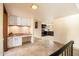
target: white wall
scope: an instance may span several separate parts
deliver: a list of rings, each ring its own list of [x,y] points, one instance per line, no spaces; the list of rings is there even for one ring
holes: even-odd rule
[[[63,44],[63,43],[67,42],[67,33],[66,24],[64,18],[61,18],[57,19],[53,21],[54,29],[54,40],[58,42]]]
[[[35,38],[41,39],[41,21],[38,19],[33,19],[32,28],[32,32],[33,30],[32,35],[33,37],[32,42],[36,41],[35,40]],[[38,23],[38,28],[35,28],[35,24],[36,20]]]
[[[74,47],[78,49],[79,49],[79,14],[74,15],[70,16],[69,16],[65,18],[65,19],[67,26],[68,31],[67,40],[69,41],[70,40],[74,40],[74,44],[75,42]]]
[[[38,19],[34,19],[34,37],[39,38],[41,38],[41,21]],[[35,22],[38,22],[38,28],[35,28]]]
[[[55,40],[61,43],[66,43],[71,40],[74,40],[74,44],[75,42],[74,47],[78,49],[79,49],[79,14],[74,14],[76,15],[72,15],[64,17],[59,18],[55,20],[54,20],[53,24],[54,22],[54,26],[55,36]]]
[[[0,55],[3,55],[3,4],[0,3]]]

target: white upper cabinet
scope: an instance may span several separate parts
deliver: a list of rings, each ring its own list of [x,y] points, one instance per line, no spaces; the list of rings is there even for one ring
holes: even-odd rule
[[[26,18],[22,18],[21,23],[21,25],[27,25],[27,19]]]
[[[17,17],[15,16],[9,16],[8,25],[17,25],[17,20],[16,22]]]
[[[24,18],[14,16],[10,16],[9,19],[9,25],[20,25],[31,26],[31,20]]]
[[[32,26],[31,25],[31,20],[24,18],[22,18],[22,25]]]
[[[22,21],[21,22],[22,18],[21,17],[17,17],[17,21],[16,19],[17,25],[21,25]]]

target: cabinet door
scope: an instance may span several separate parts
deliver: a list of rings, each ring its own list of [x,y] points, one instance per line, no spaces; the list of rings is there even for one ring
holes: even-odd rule
[[[22,37],[18,36],[17,38],[18,38],[17,42],[18,40],[17,45],[18,46],[22,45]]]
[[[30,26],[31,25],[31,21],[29,19],[25,19],[25,24],[26,26]]]
[[[14,47],[22,45],[22,38],[18,36],[17,36],[13,38],[14,42],[13,40],[14,44],[13,42],[14,46]]]
[[[9,37],[8,40],[8,48],[14,47],[13,46],[13,37]]]
[[[9,24],[7,25],[17,25],[17,21],[16,23],[17,17],[15,16],[9,16],[9,21],[8,22]]]
[[[22,25],[30,26],[31,24],[31,20],[24,18],[22,18]]]
[[[21,25],[27,25],[27,23],[26,18],[22,18],[21,23],[22,21]]]
[[[22,25],[22,18],[21,17],[17,17],[17,21],[16,19],[17,25]]]

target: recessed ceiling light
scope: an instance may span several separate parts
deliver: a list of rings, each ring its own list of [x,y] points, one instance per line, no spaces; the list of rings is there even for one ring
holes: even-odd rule
[[[38,6],[34,4],[32,5],[32,9],[36,10],[37,8],[38,10]]]

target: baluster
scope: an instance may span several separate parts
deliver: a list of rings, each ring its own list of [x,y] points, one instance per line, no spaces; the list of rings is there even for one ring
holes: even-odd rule
[[[63,53],[62,51],[62,55],[63,57]]]
[[[69,46],[69,56],[71,56],[71,46]]]
[[[69,52],[67,47],[67,55],[68,57],[68,52]]]
[[[68,48],[68,57],[69,55],[69,46]]]
[[[67,50],[68,53],[68,57],[69,55],[69,47],[67,47],[68,52]]]
[[[73,43],[71,46],[71,56],[73,56]]]
[[[66,55],[66,49],[65,51],[65,57]]]

